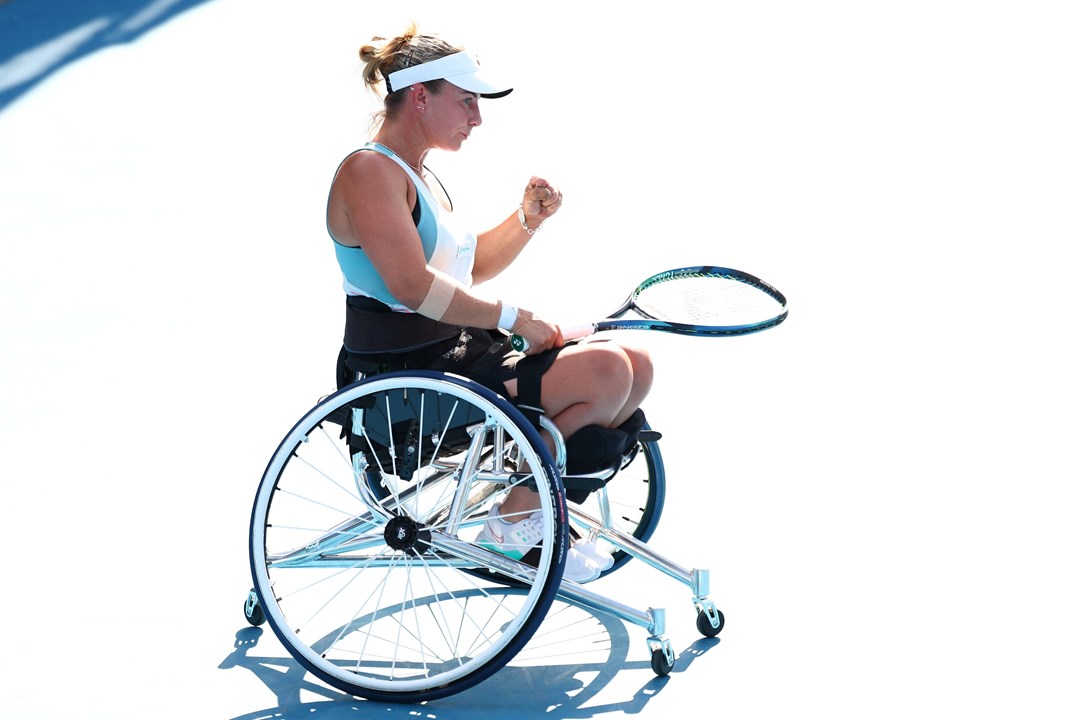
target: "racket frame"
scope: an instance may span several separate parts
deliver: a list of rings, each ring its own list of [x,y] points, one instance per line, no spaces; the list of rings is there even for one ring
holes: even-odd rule
[[[745,272],[720,266],[703,265],[678,268],[658,273],[641,282],[620,306],[605,319],[592,323],[563,329],[564,340],[576,340],[600,331],[613,330],[646,330],[693,336],[739,336],[758,332],[780,325],[788,316],[787,299],[777,288],[755,276]],[[656,284],[684,278],[685,277],[718,277],[743,283],[763,292],[773,298],[778,304],[781,311],[772,318],[752,323],[718,326],[681,323],[659,319],[636,305],[636,300],[644,290]],[[521,350],[527,347],[522,337],[515,335],[512,340],[514,348]],[[633,310],[641,319],[623,319],[622,316]]]
[[[786,297],[777,288],[755,276],[735,269],[716,266],[689,266],[657,273],[639,284],[618,309],[605,319],[591,324],[594,332],[617,329],[634,330],[650,330],[689,335],[712,336],[726,336],[750,334],[777,326],[785,320],[788,313]],[[719,277],[743,283],[764,292],[777,302],[781,310],[775,317],[753,323],[718,326],[680,323],[658,319],[636,304],[636,300],[644,290],[656,284],[688,277],[699,277],[704,276]],[[643,319],[618,319],[631,310]]]

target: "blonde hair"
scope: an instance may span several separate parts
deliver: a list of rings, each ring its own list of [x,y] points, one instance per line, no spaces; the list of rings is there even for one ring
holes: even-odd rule
[[[389,40],[379,37],[372,38],[372,42],[381,45],[365,44],[359,48],[359,57],[364,64],[363,79],[369,90],[383,98],[383,109],[375,114],[372,122],[378,122],[383,118],[392,117],[406,100],[404,88],[387,93],[385,80],[392,72],[441,58],[464,50],[434,35],[420,34],[416,23],[411,23],[404,33]],[[435,94],[442,90],[445,80],[434,80],[423,83]]]

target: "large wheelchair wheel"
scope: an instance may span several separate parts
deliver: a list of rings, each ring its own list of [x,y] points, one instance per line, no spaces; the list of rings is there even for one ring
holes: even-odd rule
[[[267,621],[293,657],[322,681],[345,692],[378,701],[415,702],[446,696],[475,685],[502,667],[526,644],[544,618],[559,588],[568,541],[565,499],[557,470],[539,434],[509,402],[476,383],[454,376],[420,371],[381,375],[346,387],[318,404],[293,427],[270,460],[258,490],[251,517],[250,556],[255,593]],[[545,531],[534,564],[516,561],[474,543],[490,507],[516,486],[526,486],[537,493]],[[508,582],[523,586],[523,592],[508,594],[503,590]]]

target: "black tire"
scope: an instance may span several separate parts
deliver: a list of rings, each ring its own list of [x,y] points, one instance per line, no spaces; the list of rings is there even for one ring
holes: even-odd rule
[[[244,607],[244,614],[245,618],[250,625],[257,627],[265,624],[265,616],[263,612],[254,589],[252,589],[245,600]]]
[[[664,677],[668,675],[673,668],[673,663],[669,662],[667,654],[663,650],[658,648],[653,651],[651,658],[651,666],[655,674],[659,677]]]
[[[700,610],[697,616],[696,623],[698,631],[705,637],[714,637],[720,633],[724,626],[725,619],[723,613],[718,610],[716,612],[718,619],[718,625],[714,627],[706,611]]]

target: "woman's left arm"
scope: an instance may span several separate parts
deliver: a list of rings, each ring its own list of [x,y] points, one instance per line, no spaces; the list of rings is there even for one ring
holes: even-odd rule
[[[473,273],[474,283],[480,283],[497,275],[512,263],[528,243],[537,229],[561,207],[562,193],[555,185],[542,178],[533,176],[525,190],[521,206],[524,216],[524,225],[517,210],[495,228],[478,235]]]

